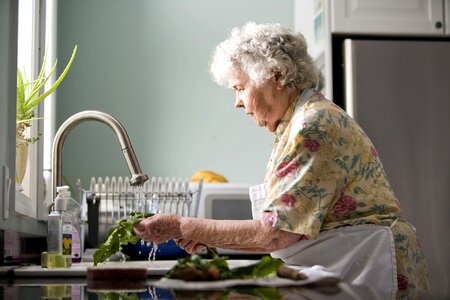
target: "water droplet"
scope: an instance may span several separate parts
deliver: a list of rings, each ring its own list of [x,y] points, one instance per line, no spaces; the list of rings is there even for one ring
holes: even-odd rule
[[[156,293],[156,288],[154,287],[149,286],[148,289],[149,294],[151,297],[151,299],[156,300],[158,300],[158,297]]]
[[[120,257],[119,261],[123,263],[127,262],[126,261],[126,255],[124,253],[120,252],[118,252],[120,256]]]
[[[148,260],[150,261],[154,261],[156,258],[156,253],[158,249],[158,245],[155,243],[153,243],[153,247],[149,253]]]

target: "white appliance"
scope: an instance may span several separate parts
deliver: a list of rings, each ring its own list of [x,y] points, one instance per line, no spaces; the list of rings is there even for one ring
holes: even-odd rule
[[[199,202],[198,215],[199,218],[204,218],[220,220],[245,220],[252,219],[252,208],[249,193],[249,188],[255,184],[235,183],[204,183],[202,188],[201,195]],[[221,255],[224,255],[236,257],[259,257],[263,254],[248,252],[217,248],[217,252]]]
[[[405,39],[366,37],[341,37],[333,37],[333,101],[344,100],[343,106],[364,129],[373,142],[384,165],[387,176],[396,195],[399,200],[406,220],[412,223],[417,229],[417,234],[429,265],[433,299],[450,299],[450,240],[448,236],[450,205],[450,59],[450,40]]]
[[[251,202],[249,196],[249,190],[250,184],[238,183],[203,183],[200,200],[199,199],[198,217],[203,218],[223,220],[241,220],[252,219]]]

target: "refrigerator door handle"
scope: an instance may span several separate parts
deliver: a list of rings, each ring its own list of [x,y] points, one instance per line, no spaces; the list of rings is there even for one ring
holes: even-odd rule
[[[354,96],[356,92],[355,90],[357,86],[356,82],[356,78],[354,76],[355,59],[354,58],[354,45],[352,39],[345,39],[344,42],[344,89],[345,97],[344,102],[346,111],[353,119],[357,120],[356,112],[357,110],[356,106],[356,102]]]

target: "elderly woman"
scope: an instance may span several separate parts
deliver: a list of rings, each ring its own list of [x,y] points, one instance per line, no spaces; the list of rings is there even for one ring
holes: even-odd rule
[[[310,56],[303,36],[277,24],[260,24],[248,23],[242,28],[233,29],[229,38],[218,45],[211,62],[211,72],[216,82],[235,90],[235,107],[240,108],[259,125],[274,133],[274,146],[268,165],[265,181],[266,196],[259,215],[253,220],[213,220],[192,218],[166,214],[160,214],[142,221],[135,229],[136,233],[144,239],[156,243],[174,239],[188,252],[193,253],[206,246],[267,253],[282,259],[287,263],[308,266],[317,264],[339,274],[344,281],[394,291],[398,290],[406,296],[428,291],[427,266],[413,227],[402,219],[400,206],[389,184],[376,150],[363,130],[340,108],[313,90],[318,80],[318,72]]]

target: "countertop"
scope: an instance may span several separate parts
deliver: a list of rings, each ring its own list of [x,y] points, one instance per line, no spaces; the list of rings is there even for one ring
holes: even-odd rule
[[[51,296],[55,299],[69,299],[76,300],[96,298],[101,299],[128,298],[135,299],[226,299],[230,298],[237,299],[331,299],[382,299],[381,294],[369,288],[360,286],[352,286],[344,282],[330,285],[322,284],[299,286],[234,286],[218,289],[208,285],[205,289],[182,290],[178,287],[174,289],[159,285],[160,278],[176,264],[177,260],[157,260],[149,261],[108,262],[94,268],[145,268],[147,272],[147,279],[137,282],[125,279],[118,281],[92,281],[87,279],[88,268],[94,267],[92,262],[77,263],[66,269],[45,269],[38,265],[0,266],[0,299],[46,299]],[[256,262],[259,260],[239,259],[228,260],[230,268],[248,265]]]
[[[202,290],[189,290],[177,288],[166,288],[158,287],[158,280],[175,264],[177,260],[158,260],[150,261],[110,262],[97,266],[101,268],[115,267],[134,268],[146,267],[148,276],[145,281],[137,282],[130,281],[125,278],[119,281],[99,283],[87,280],[87,269],[93,266],[92,262],[74,264],[68,269],[45,269],[38,265],[20,266],[0,266],[0,298],[7,299],[45,299],[49,296],[53,299],[116,299],[130,297],[130,299],[240,299],[369,299],[383,299],[378,292],[362,286],[352,286],[343,282],[331,285],[281,286],[237,286],[219,289],[209,288]],[[228,264],[232,268],[254,263],[258,260],[229,260]]]
[[[0,269],[0,276],[12,278],[34,278],[57,277],[86,277],[88,268],[143,268],[147,269],[147,276],[162,276],[172,268],[176,264],[177,260],[156,260],[154,261],[137,261],[115,262],[108,262],[94,267],[92,262],[73,263],[70,268],[49,269],[43,268],[39,265],[7,266],[2,266]],[[237,259],[228,261],[230,268],[238,267],[252,264],[257,262],[259,260],[253,260]]]

